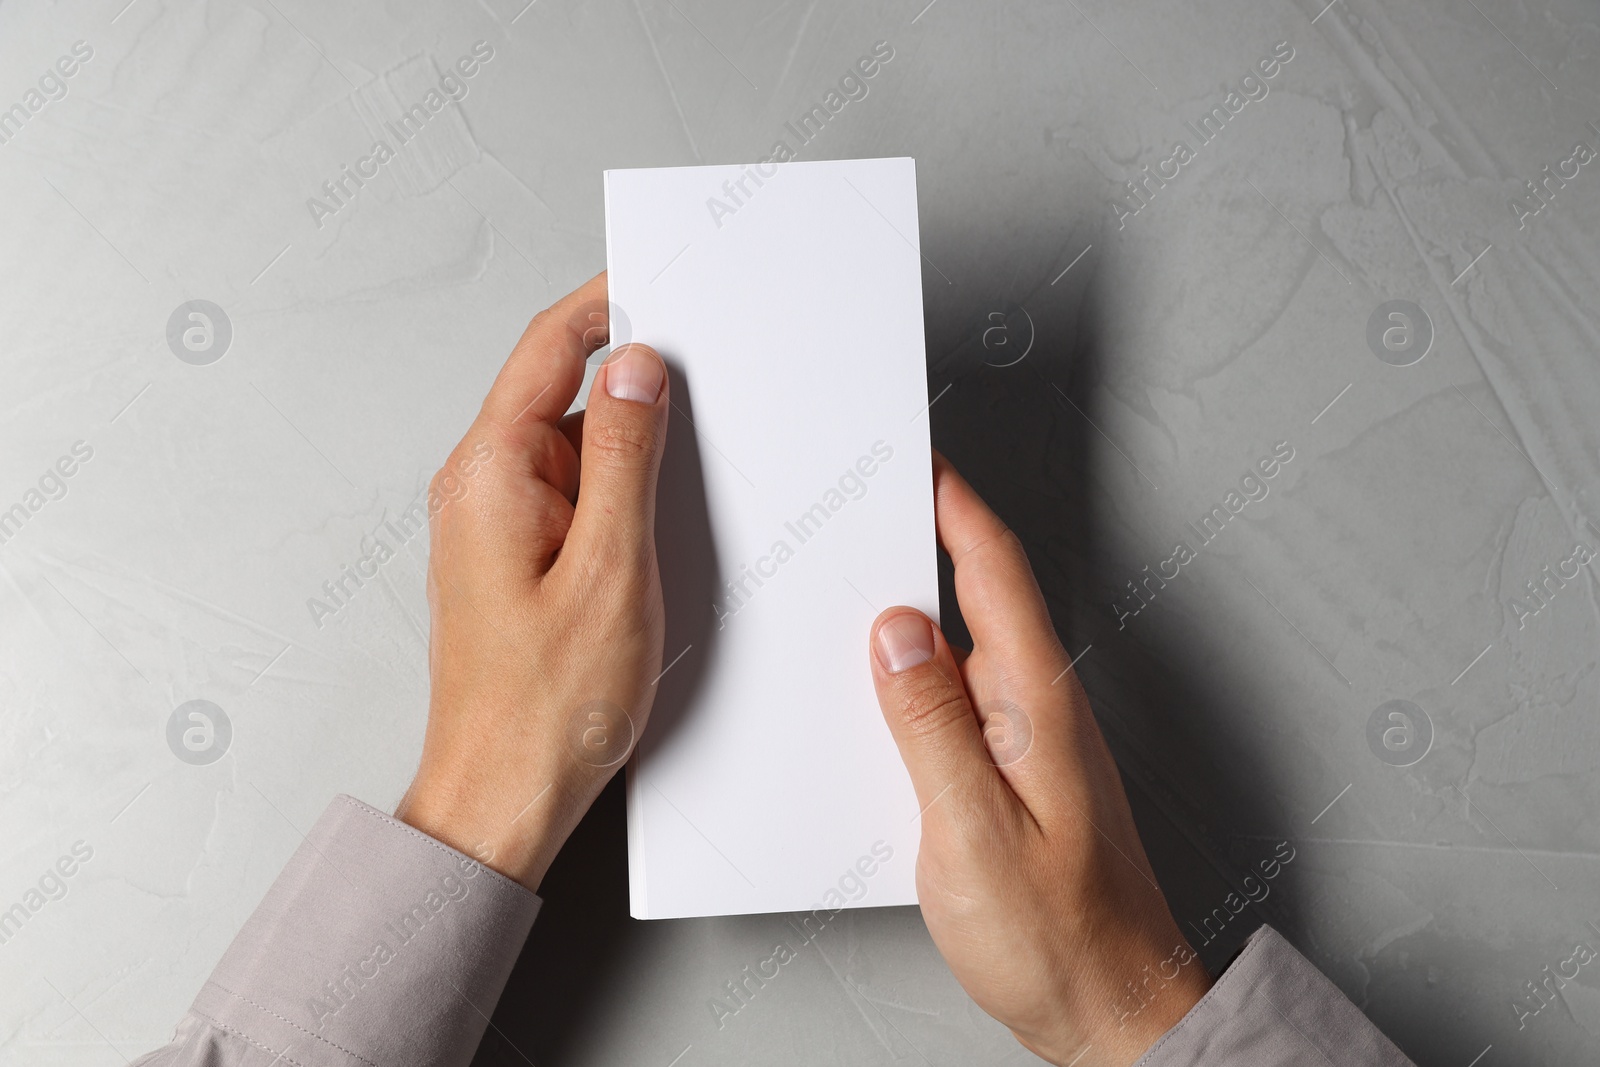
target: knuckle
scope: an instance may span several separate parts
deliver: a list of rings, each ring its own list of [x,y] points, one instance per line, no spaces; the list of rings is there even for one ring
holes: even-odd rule
[[[557,316],[554,306],[539,310],[531,320],[526,332],[530,334],[546,329],[556,322]]]
[[[588,437],[585,443],[585,452],[592,450],[608,462],[630,466],[649,461],[653,455],[658,434],[654,426],[646,421],[634,419],[601,419],[587,427]]]
[[[1031,570],[1024,543],[1014,530],[1007,526],[1003,526],[996,534],[977,547],[985,549],[994,554],[1000,565],[1025,571]]]
[[[453,457],[430,478],[427,496],[427,504],[430,515],[436,514],[448,503],[459,499],[466,494],[466,482],[456,467]]]
[[[937,676],[932,670],[917,672],[924,676],[902,687],[900,719],[908,734],[918,737],[930,737],[942,733],[961,721],[972,716],[969,700],[961,688]]]
[[[1026,559],[1026,548],[1020,537],[1009,525],[1003,527],[997,538],[998,544],[1008,553],[1012,554],[1021,559]]]

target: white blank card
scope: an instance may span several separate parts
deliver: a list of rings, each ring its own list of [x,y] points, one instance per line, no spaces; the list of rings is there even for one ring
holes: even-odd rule
[[[890,159],[606,171],[607,264],[615,341],[637,340],[657,348],[670,367],[673,408],[658,500],[657,533],[668,619],[664,665],[652,716],[628,768],[627,795],[631,915],[640,919],[912,904],[919,824],[916,798],[873,694],[868,657],[869,624],[882,608],[907,603],[937,617],[937,583],[914,161]]]

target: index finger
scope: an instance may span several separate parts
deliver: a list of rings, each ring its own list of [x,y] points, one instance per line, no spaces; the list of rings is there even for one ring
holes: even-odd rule
[[[607,305],[607,276],[604,271],[535,316],[524,331],[490,389],[482,407],[482,418],[510,430],[530,424],[553,425],[566,413],[581,386],[586,358],[605,343],[605,334],[596,326]]]
[[[976,651],[1014,666],[1053,661],[1061,652],[1046,606],[1020,540],[989,507],[941,453],[933,451],[936,530],[941,544],[953,562],[957,597]]]

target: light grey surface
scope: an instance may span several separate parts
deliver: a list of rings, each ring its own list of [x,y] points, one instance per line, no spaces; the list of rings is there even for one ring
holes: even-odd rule
[[[1599,947],[1595,571],[1588,567],[1527,618],[1525,584],[1600,539],[1597,514],[1600,165],[1584,165],[1522,229],[1510,204],[1582,142],[1600,148],[1600,16],[1592,3],[1452,0],[1133,7],[1104,2],[748,5],[700,0],[197,4],[0,6],[0,106],[10,106],[81,39],[94,55],[0,150],[4,223],[0,511],[19,501],[80,440],[94,455],[0,547],[0,909],[12,906],[79,840],[93,854],[0,950],[0,1060],[37,1065],[112,1064],[161,1043],[240,923],[332,793],[391,806],[415,765],[426,707],[424,536],[403,543],[346,607],[316,625],[306,601],[373,549],[363,538],[407,508],[464,426],[528,316],[603,266],[602,168],[757,160],[879,40],[895,55],[799,158],[911,154],[918,160],[934,438],[1021,533],[1105,725],[1180,924],[1199,924],[1281,839],[1296,850],[1270,891],[1201,952],[1215,968],[1259,920],[1275,923],[1422,1066],[1592,1063],[1600,1046],[1600,972],[1588,965],[1520,1029],[1515,1005],[1580,942]],[[782,916],[645,924],[625,919],[619,796],[611,791],[562,861],[481,1062],[547,1064],[1031,1063],[949,978],[912,909],[848,913],[719,1031],[709,1001],[785,934]],[[318,226],[306,202],[481,39],[495,55],[357,197]],[[1123,629],[1110,603],[1281,440],[1295,459]],[[1396,299],[1424,309],[1435,335],[1421,362],[1395,367],[1368,348],[1369,317]],[[1404,768],[1369,747],[1368,718],[1388,700],[1412,701],[1433,724],[1428,754]],[[168,746],[168,718],[189,700],[210,700],[229,717],[231,747],[213,763],[180,760]],[[175,357],[167,326],[178,306],[203,298],[232,322],[229,350],[207,366]],[[1206,145],[1188,129],[1283,40],[1295,57]],[[1196,156],[1119,230],[1115,198],[1178,139]]]

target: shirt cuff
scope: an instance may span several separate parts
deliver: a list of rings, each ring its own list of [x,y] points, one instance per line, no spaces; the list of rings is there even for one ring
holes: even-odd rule
[[[1135,1067],[1191,1067],[1237,1063],[1265,1067],[1328,1063],[1336,1067],[1411,1067],[1411,1062],[1318,970],[1271,927],[1263,926],[1253,933],[1237,957],[1194,1008],[1138,1061]]]
[[[469,1064],[541,904],[539,898],[521,885],[362,802],[340,794],[329,805],[231,945],[192,1005],[191,1016],[257,1048],[304,1067],[382,1067],[420,1065],[451,1067]]]

